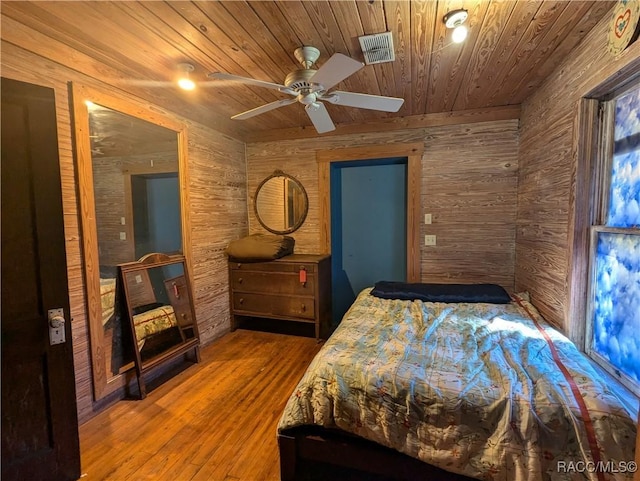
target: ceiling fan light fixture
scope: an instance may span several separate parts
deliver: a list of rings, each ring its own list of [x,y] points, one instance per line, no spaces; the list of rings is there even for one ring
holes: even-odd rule
[[[464,9],[457,9],[459,10],[454,10],[448,13],[443,17],[443,21],[446,27],[453,30],[452,39],[455,43],[460,43],[464,41],[467,35],[468,30],[467,27],[463,25],[468,16],[468,11]]]
[[[177,82],[179,87],[185,90],[191,91],[195,89],[195,82],[190,79],[190,73],[194,71],[195,67],[191,64],[187,63],[181,63],[177,65],[181,75]]]

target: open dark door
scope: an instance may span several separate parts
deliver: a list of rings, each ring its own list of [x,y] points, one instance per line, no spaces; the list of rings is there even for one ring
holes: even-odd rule
[[[69,307],[69,301],[55,107],[53,90],[2,78],[1,83],[1,285],[1,418],[2,480],[74,480],[80,478],[80,459]],[[63,336],[67,342],[51,343],[60,341]]]

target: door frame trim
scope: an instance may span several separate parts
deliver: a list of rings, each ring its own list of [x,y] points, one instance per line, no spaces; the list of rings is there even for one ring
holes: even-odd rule
[[[320,150],[316,152],[316,160],[318,164],[319,218],[320,240],[320,248],[323,253],[331,254],[331,246],[330,166],[332,162],[354,161],[396,157],[407,157],[407,230],[406,234],[407,244],[407,282],[421,282],[420,244],[419,240],[420,230],[420,210],[421,164],[424,148],[423,142],[397,144],[365,146],[326,150]]]

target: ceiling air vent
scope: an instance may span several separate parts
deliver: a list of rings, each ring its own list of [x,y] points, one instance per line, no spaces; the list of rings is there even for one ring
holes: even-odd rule
[[[395,57],[394,52],[392,33],[390,32],[385,32],[383,33],[368,35],[359,37],[360,44],[364,55],[365,64],[374,64],[394,61]]]

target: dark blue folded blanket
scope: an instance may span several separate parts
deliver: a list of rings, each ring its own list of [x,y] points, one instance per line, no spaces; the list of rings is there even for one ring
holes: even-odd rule
[[[501,286],[494,284],[441,284],[419,283],[409,283],[390,281],[378,281],[370,294],[385,299],[418,300],[429,302],[460,303],[484,303],[505,304],[510,302],[510,296]]]

